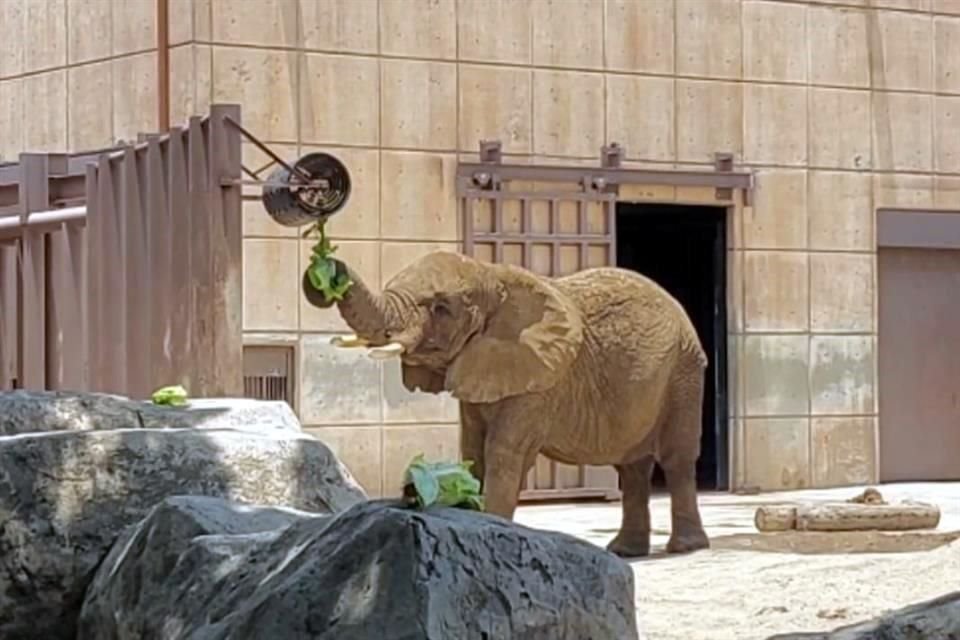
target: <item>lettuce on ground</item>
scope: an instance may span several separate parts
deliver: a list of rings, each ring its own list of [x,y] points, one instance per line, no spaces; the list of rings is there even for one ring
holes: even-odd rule
[[[463,508],[480,511],[484,511],[484,501],[480,491],[482,483],[471,473],[472,461],[466,461],[458,463],[448,462],[427,462],[423,454],[418,454],[411,462],[406,469],[404,481],[404,495],[410,505],[423,509],[436,505]]]
[[[181,406],[187,404],[188,398],[188,394],[185,388],[180,385],[173,385],[160,388],[153,392],[151,399],[154,404],[169,406]]]

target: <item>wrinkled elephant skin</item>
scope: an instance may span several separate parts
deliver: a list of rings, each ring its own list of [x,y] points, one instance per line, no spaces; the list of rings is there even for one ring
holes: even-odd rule
[[[624,494],[622,527],[608,548],[621,556],[647,556],[650,543],[649,494],[654,461],[663,468],[671,498],[672,528],[667,551],[684,552],[709,547],[697,504],[695,465],[700,454],[701,414],[706,358],[694,328],[681,305],[656,283],[637,273],[617,268],[593,268],[560,278],[546,278],[514,266],[484,263],[455,252],[435,251],[411,263],[387,283],[382,293],[372,292],[352,270],[350,275],[355,284],[338,304],[340,314],[357,335],[340,341],[341,346],[366,346],[376,358],[400,356],[405,387],[432,393],[450,392],[461,404],[463,458],[475,461],[474,470],[482,482],[488,511],[512,519],[523,478],[539,454],[566,464],[615,465]]]

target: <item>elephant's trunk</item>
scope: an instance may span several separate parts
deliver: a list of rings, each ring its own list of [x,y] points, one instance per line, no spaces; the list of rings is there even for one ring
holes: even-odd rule
[[[341,300],[336,302],[341,317],[357,335],[334,338],[333,343],[341,347],[371,347],[369,356],[380,359],[398,356],[416,347],[423,336],[424,320],[414,300],[400,291],[386,291],[381,294],[372,291],[354,271],[342,263],[338,263],[338,269],[343,269],[353,283]],[[310,305],[324,309],[334,305],[312,286],[304,273],[303,292]]]
[[[420,342],[423,336],[425,318],[413,299],[401,291],[387,290],[380,297],[385,316],[388,320],[387,328],[391,331],[385,338],[383,343],[370,349],[369,354],[373,359],[387,359],[399,356],[415,348]]]
[[[333,343],[343,347],[373,346],[369,355],[376,358],[385,358],[399,355],[417,345],[422,337],[423,319],[419,315],[415,302],[401,292],[389,291],[379,294],[371,290],[353,270],[338,261],[338,269],[342,269],[353,283],[344,295],[343,299],[336,302],[341,316],[349,327],[355,332],[356,336],[335,338]],[[303,285],[305,297],[311,305],[321,308],[329,308],[333,304],[311,286],[305,274]]]
[[[357,335],[370,342],[377,343],[385,341],[385,334],[393,319],[386,297],[370,290],[362,280],[351,270],[348,275],[353,283],[342,299],[337,303],[340,314],[349,327],[355,331]]]
[[[336,302],[339,312],[346,323],[366,342],[384,342],[384,334],[391,323],[391,310],[384,297],[369,289],[357,273],[337,260],[338,273],[346,273],[353,283],[345,293],[343,299]],[[335,303],[329,300],[311,285],[306,273],[304,273],[302,287],[305,298],[314,307],[325,309],[330,308]]]

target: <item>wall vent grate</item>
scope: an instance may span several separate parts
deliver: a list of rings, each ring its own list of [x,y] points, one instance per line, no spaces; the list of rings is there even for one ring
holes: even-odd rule
[[[276,401],[285,401],[295,410],[294,348],[290,346],[246,345],[243,350],[243,368],[244,396],[248,398]]]

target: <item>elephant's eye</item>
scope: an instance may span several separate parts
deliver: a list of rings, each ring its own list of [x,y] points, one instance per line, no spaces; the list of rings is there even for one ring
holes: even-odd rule
[[[435,301],[432,306],[432,314],[443,317],[450,315],[450,310],[446,303],[442,301]]]

